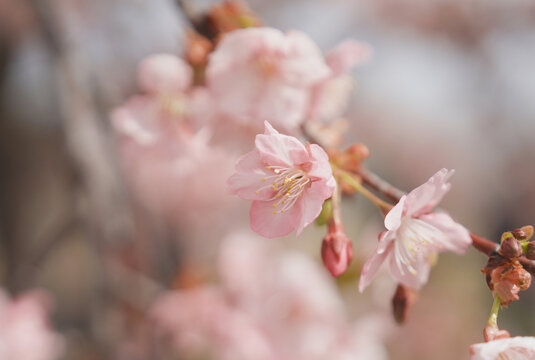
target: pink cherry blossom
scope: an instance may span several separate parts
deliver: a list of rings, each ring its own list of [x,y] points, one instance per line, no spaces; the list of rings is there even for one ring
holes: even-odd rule
[[[273,238],[286,235],[295,230],[298,236],[319,214],[324,201],[331,196],[335,188],[335,183],[327,155],[321,147],[315,144],[305,146],[295,138],[278,133],[269,123],[265,121],[265,133],[257,135],[255,141],[255,149],[241,157],[237,162],[235,173],[229,178],[228,182],[231,192],[246,200],[253,200],[250,212],[251,229],[264,237]]]
[[[470,348],[471,360],[500,360],[504,359],[525,360],[531,360],[535,359],[535,337],[514,337],[512,338],[507,338],[490,341],[485,343],[473,344]]]
[[[358,290],[363,291],[369,284],[382,263],[388,261],[391,275],[399,282],[413,289],[418,289],[427,281],[431,265],[431,259],[438,253],[446,250],[458,253],[463,253],[471,243],[469,232],[461,225],[453,221],[451,217],[444,213],[432,213],[433,209],[450,189],[450,185],[447,181],[453,175],[453,170],[442,169],[429,179],[426,183],[411,191],[408,195],[404,195],[386,216],[384,222],[387,230],[380,234],[376,253],[364,264]]]
[[[304,121],[308,107],[311,88],[331,74],[319,49],[305,34],[297,31],[290,31],[285,34],[276,29],[264,27],[235,30],[225,35],[211,56],[206,71],[206,80],[218,109],[223,113],[243,123],[259,123],[265,120],[287,130],[295,129]]]
[[[0,359],[13,360],[53,360],[58,359],[63,352],[64,343],[62,338],[51,330],[48,320],[47,299],[46,294],[39,292],[32,292],[24,294],[18,298],[10,300],[8,295],[0,290]]]

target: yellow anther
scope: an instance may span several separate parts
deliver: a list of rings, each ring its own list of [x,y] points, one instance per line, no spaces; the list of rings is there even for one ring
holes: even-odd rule
[[[270,166],[266,166],[266,169],[269,170],[272,168]]]
[[[271,206],[273,206],[273,208],[275,208],[279,205],[275,203]]]
[[[272,213],[273,214],[277,214],[277,211],[274,210]]]
[[[264,182],[266,181],[266,178],[262,178],[261,181]]]

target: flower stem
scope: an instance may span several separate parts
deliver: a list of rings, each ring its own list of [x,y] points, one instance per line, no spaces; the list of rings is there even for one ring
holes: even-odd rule
[[[488,320],[488,324],[495,327],[498,327],[497,322],[498,313],[500,308],[500,303],[501,301],[499,296],[495,296],[493,304],[492,306],[490,315]]]
[[[385,216],[390,211],[393,206],[389,203],[384,201],[371,192],[366,188],[358,181],[353,177],[353,175],[346,171],[339,169],[335,169],[335,171],[340,178],[353,188],[360,193],[367,199],[379,208]]]

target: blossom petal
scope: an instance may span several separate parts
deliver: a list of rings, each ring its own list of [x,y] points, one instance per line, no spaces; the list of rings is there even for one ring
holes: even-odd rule
[[[489,360],[510,359],[529,360],[535,358],[535,337],[513,337],[511,338],[507,338],[499,339],[483,343],[475,344],[471,345],[470,348],[471,360]]]
[[[193,74],[191,68],[182,59],[170,54],[156,54],[146,58],[139,64],[138,71],[138,82],[140,87],[145,91],[149,93],[178,92],[183,92],[189,87],[192,81]]]
[[[312,165],[311,169],[307,171],[309,176],[324,179],[332,177],[332,169],[329,162],[328,156],[324,149],[320,146],[316,144],[309,144],[308,148],[310,155],[310,160]]]
[[[302,214],[302,207],[295,204],[283,214],[279,213],[273,214],[274,209],[273,205],[274,201],[260,201],[254,200],[250,210],[250,222],[252,230],[262,236],[269,238],[275,238],[287,235],[296,230],[299,225]]]
[[[445,234],[446,241],[442,241],[439,245],[446,250],[455,252],[461,254],[465,252],[472,242],[469,232],[465,227],[456,222],[446,213],[431,213],[420,216],[419,219],[433,226]]]
[[[407,196],[407,216],[417,217],[430,211],[440,202],[443,197],[449,190],[451,185],[446,181],[454,174],[454,170],[449,170],[443,168],[434,175],[425,183],[410,192]]]
[[[390,253],[392,249],[392,244],[386,250],[381,253],[376,252],[367,260],[362,269],[360,278],[359,283],[359,292],[363,292],[366,287],[370,284],[373,278],[386,258]]]
[[[384,222],[385,226],[388,230],[395,231],[400,227],[406,200],[406,196],[404,194],[399,201],[389,212],[385,217],[385,221]]]
[[[307,162],[309,159],[309,155],[304,145],[294,137],[278,134],[267,135],[263,134],[258,134],[255,139],[255,144],[256,148],[260,153],[261,158],[266,164],[273,165],[279,165],[289,167]]]
[[[344,74],[352,68],[364,62],[369,59],[372,53],[372,49],[370,45],[350,39],[346,39],[326,54],[326,62],[331,69],[334,77]]]
[[[259,152],[256,149],[244,155],[238,160],[235,168],[236,172],[228,179],[228,184],[230,192],[246,200],[265,200],[270,199],[273,195],[273,190],[269,187],[269,183],[265,179],[270,175],[265,168],[261,160]]]
[[[157,101],[154,98],[146,96],[135,96],[130,99],[122,106],[114,110],[111,115],[112,122],[116,131],[132,139],[139,144],[143,146],[153,145],[157,140],[163,136],[164,130],[161,125],[160,118],[160,108]]]
[[[335,189],[335,185],[331,182],[323,182],[319,181],[317,182],[313,182],[309,189],[305,190],[301,198],[294,205],[294,207],[301,206],[301,216],[297,230],[296,235],[299,236],[304,228],[313,222],[320,214],[324,201],[331,196]]]
[[[395,239],[396,235],[395,231],[384,231],[379,235],[379,239],[378,244],[377,253],[381,254],[381,253],[385,252],[388,247],[393,240]]]

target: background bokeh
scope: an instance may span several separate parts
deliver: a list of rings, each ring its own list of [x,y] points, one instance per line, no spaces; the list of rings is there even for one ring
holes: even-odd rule
[[[136,92],[135,75],[137,63],[146,55],[156,52],[182,53],[188,21],[178,4],[170,0],[61,0],[39,1],[0,0],[0,273],[2,285],[14,295],[36,287],[47,289],[53,301],[52,324],[66,339],[65,359],[119,358],[117,348],[137,341],[141,348],[152,332],[142,326],[142,310],[150,305],[160,283],[176,288],[219,280],[213,264],[218,255],[220,241],[231,228],[247,223],[247,204],[233,199],[227,210],[208,214],[183,214],[189,220],[172,224],[135,203],[124,185],[108,113]],[[501,232],[534,222],[535,214],[535,101],[535,5],[532,1],[390,0],[369,1],[361,0],[249,0],[250,7],[271,27],[303,30],[325,51],[347,37],[371,44],[374,58],[354,71],[356,87],[347,115],[346,143],[364,142],[371,151],[367,166],[402,189],[411,190],[443,167],[456,169],[452,189],[441,206],[475,233],[497,241]],[[482,330],[493,301],[480,271],[487,259],[471,248],[465,257],[443,254],[413,309],[408,323],[400,327],[389,324],[385,344],[390,359],[468,359],[468,345],[482,341]],[[384,275],[362,295],[357,292],[358,275],[363,262],[373,252],[377,234],[382,228],[380,213],[359,198],[349,198],[343,206],[347,233],[354,240],[355,260],[348,273],[335,282],[351,319],[388,311],[395,284]],[[515,335],[535,335],[534,296],[532,289],[521,294],[521,300],[500,313],[500,325]],[[319,250],[324,229],[310,227],[301,237],[272,240],[279,248],[298,251],[320,263]],[[194,12],[209,7],[210,1],[183,2]]]

